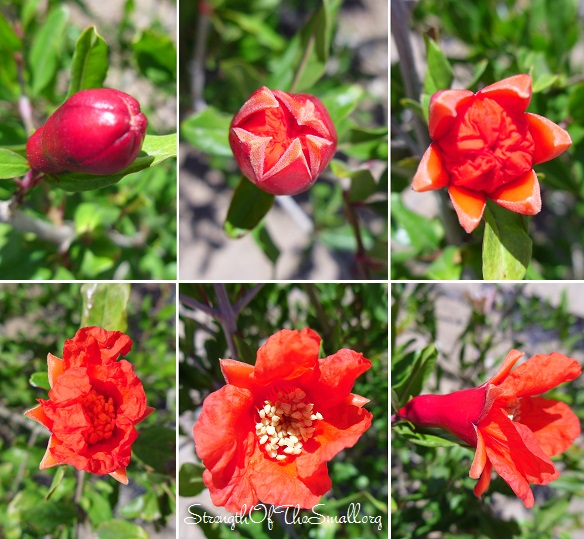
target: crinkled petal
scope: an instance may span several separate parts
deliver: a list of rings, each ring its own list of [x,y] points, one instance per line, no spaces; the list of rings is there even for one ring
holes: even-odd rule
[[[313,376],[306,387],[310,389],[310,396],[314,404],[318,407],[333,407],[343,402],[350,394],[356,379],[371,367],[371,362],[361,354],[349,349],[342,349],[333,355],[318,360],[318,368],[314,370]]]
[[[519,74],[502,80],[488,86],[477,93],[477,96],[487,97],[497,102],[504,108],[514,109],[519,112],[524,112],[529,105],[532,95],[532,80],[530,76],[525,74]]]
[[[269,458],[262,451],[256,451],[253,455],[250,462],[250,480],[260,500],[264,503],[280,506],[291,505],[297,505],[301,508],[311,508],[318,503],[320,499],[331,487],[331,483],[325,463],[321,464],[308,476],[301,476],[298,468],[298,460],[284,464]]]
[[[50,400],[54,402],[61,402],[75,399],[88,394],[91,389],[91,383],[86,369],[81,367],[67,369],[56,381],[49,393]]]
[[[424,154],[420,162],[417,170],[412,182],[412,187],[415,191],[422,192],[433,190],[440,189],[448,185],[449,175],[442,162],[439,151],[435,145],[431,144]]]
[[[312,438],[305,442],[302,454],[296,459],[296,463],[299,475],[304,478],[313,475],[320,466],[333,458],[341,451],[356,444],[362,434],[371,426],[372,414],[365,409],[342,404],[333,408],[327,409],[321,409],[323,419],[314,423],[315,430]]]
[[[308,327],[301,331],[293,330],[282,330],[272,335],[258,351],[253,376],[254,381],[260,384],[265,385],[276,380],[289,380],[294,379],[315,368],[317,363],[320,345],[320,336]]]
[[[567,450],[581,434],[580,421],[567,404],[558,401],[536,397],[519,399],[520,410],[518,417],[518,421],[526,426],[532,431],[545,454],[549,456],[560,454]]]
[[[467,233],[471,233],[479,224],[483,215],[486,204],[486,197],[484,194],[468,190],[467,189],[451,185],[448,190],[453,205],[461,225]]]
[[[434,140],[444,135],[452,125],[460,110],[466,106],[474,96],[473,92],[466,90],[443,90],[434,94],[431,99],[429,109],[429,131],[430,137]]]
[[[535,172],[531,170],[515,181],[513,181],[500,187],[491,193],[489,197],[500,206],[519,214],[528,215],[535,215],[541,211],[541,200],[539,183]]]
[[[120,332],[116,331],[111,332],[95,326],[80,328],[73,339],[69,339],[65,341],[63,352],[63,365],[66,370],[72,367],[88,366],[93,363],[98,364],[116,361],[119,356],[127,354],[131,350],[132,344],[131,339],[126,335]]]
[[[504,392],[502,397],[511,399],[539,395],[565,382],[573,380],[582,373],[582,369],[577,361],[557,352],[547,355],[537,354],[511,372],[500,385]]]
[[[528,482],[536,484],[546,484],[558,478],[559,473],[549,458],[541,449],[534,434],[525,426],[516,422],[512,422],[501,408],[493,408],[489,414],[478,425],[484,440],[488,458],[499,475],[507,482],[514,492],[528,508],[533,506],[534,499]]]
[[[535,146],[533,158],[533,163],[538,164],[548,161],[556,157],[565,151],[572,143],[571,138],[567,131],[548,119],[544,117],[531,113],[526,113],[525,115],[529,125],[529,130],[533,138]]]
[[[220,359],[220,364],[222,373],[227,383],[239,387],[249,389],[253,386],[250,376],[254,371],[253,365],[230,359]]]

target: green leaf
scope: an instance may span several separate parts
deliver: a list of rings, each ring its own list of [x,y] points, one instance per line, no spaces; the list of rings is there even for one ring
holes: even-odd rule
[[[81,327],[94,326],[98,326],[110,331],[120,331],[125,332],[127,329],[127,305],[130,294],[130,284],[126,283],[85,283],[81,288],[83,302]]]
[[[364,201],[372,195],[376,193],[377,189],[377,184],[369,169],[361,169],[351,173],[351,183],[349,191],[349,202],[360,202]]]
[[[280,256],[281,252],[277,245],[274,242],[269,232],[263,223],[261,223],[253,229],[252,233],[253,237],[257,244],[274,266],[276,264]]]
[[[448,439],[446,432],[443,436],[436,434],[431,434],[424,432],[421,430],[413,430],[409,424],[404,423],[393,426],[393,430],[405,437],[410,441],[418,445],[426,447],[449,447],[462,445],[461,444],[454,439]]]
[[[47,372],[36,372],[31,375],[29,379],[29,383],[34,387],[41,388],[47,390],[47,391],[51,389],[49,382],[48,376]]]
[[[136,61],[140,70],[147,78],[156,83],[174,82],[176,79],[176,67],[177,53],[176,48],[171,38],[165,34],[150,29],[140,32],[132,44]]]
[[[159,426],[154,426],[140,429],[139,436],[132,449],[138,457],[145,463],[160,473],[169,474],[175,477],[175,460],[176,434],[174,430]]]
[[[44,498],[45,502],[48,501],[62,481],[64,477],[65,473],[65,466],[59,466],[57,469],[50,487],[46,494]]]
[[[427,36],[425,36],[425,40],[426,46],[428,67],[424,83],[424,92],[431,95],[440,90],[449,89],[452,83],[454,77],[452,68],[448,60],[437,43]]]
[[[125,539],[149,539],[149,536],[146,530],[139,526],[120,519],[113,519],[100,524],[95,530],[99,539],[119,539],[123,537]]]
[[[229,127],[232,119],[232,115],[224,114],[210,105],[204,110],[189,117],[182,122],[180,132],[182,137],[196,148],[206,153],[223,157],[232,156],[232,151],[228,140],[229,132]]]
[[[354,84],[337,87],[322,97],[322,101],[326,108],[332,120],[333,124],[337,125],[350,114],[357,106],[361,100],[364,94],[363,88],[358,85]]]
[[[202,477],[203,472],[205,469],[203,465],[191,463],[184,463],[179,470],[179,496],[191,497],[196,495],[203,491],[205,487]]]
[[[258,44],[262,45],[274,51],[281,51],[286,46],[287,40],[273,29],[272,26],[265,23],[255,15],[248,15],[240,12],[229,10],[222,10],[222,19],[232,21],[246,33],[254,36]]]
[[[527,232],[527,218],[498,206],[488,200],[485,210],[485,226],[482,253],[483,265],[483,279],[488,280],[520,280],[524,277],[531,258],[532,248],[532,241]]]
[[[432,344],[420,350],[417,350],[403,357],[394,367],[392,371],[392,379],[397,381],[393,388],[399,400],[399,407],[403,406],[410,398],[420,394],[425,383],[434,369],[437,357],[437,351],[436,346]]]
[[[62,44],[65,42],[64,37],[69,17],[69,9],[65,6],[60,5],[51,9],[45,22],[34,35],[32,43],[29,57],[32,76],[32,94],[36,96],[42,90],[46,87],[53,78],[57,72],[59,56]]]
[[[427,278],[435,280],[460,280],[462,269],[460,248],[453,246],[447,246],[442,252],[438,258],[434,260],[434,261],[427,270]]]
[[[0,148],[0,179],[10,179],[24,175],[30,168],[30,167],[26,158],[12,151],[5,148]]]
[[[90,233],[99,228],[108,227],[112,226],[120,216],[122,209],[112,206],[103,206],[105,205],[90,202],[86,202],[78,205],[75,210],[74,221],[76,233],[79,235]]]
[[[70,84],[67,96],[68,97],[84,89],[97,88],[101,88],[106,77],[108,69],[108,48],[106,42],[99,34],[94,26],[89,26],[81,35],[77,41],[72,63]]]
[[[14,30],[13,26],[6,19],[2,13],[0,13],[0,51],[7,53],[11,53],[22,50],[22,42]]]
[[[170,134],[161,136],[147,135],[144,141],[141,152],[136,160],[128,167],[122,171],[116,174],[108,176],[91,175],[87,174],[66,172],[58,175],[47,175],[46,177],[54,186],[69,192],[77,192],[94,190],[103,188],[117,183],[126,176],[154,166],[158,164],[164,160],[177,155],[176,138],[176,134]]]
[[[224,227],[228,235],[235,238],[241,237],[251,230],[254,229],[271,208],[274,202],[275,196],[261,190],[245,177],[242,177],[238,186],[234,192],[227,215]]]

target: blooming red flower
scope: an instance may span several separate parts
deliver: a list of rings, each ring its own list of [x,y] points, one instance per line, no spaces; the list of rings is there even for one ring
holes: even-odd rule
[[[100,88],[80,91],[67,99],[29,139],[26,148],[27,157],[32,170],[52,174],[67,171],[98,175],[109,175],[117,173],[127,167],[135,160],[141,149],[148,123],[145,115],[141,112],[139,103],[130,95],[114,89]]]
[[[335,128],[325,107],[318,98],[307,94],[291,94],[262,87],[250,97],[235,116],[230,126],[229,141],[234,155],[241,170],[246,177],[264,191],[277,195],[295,195],[308,189],[327,166],[335,153],[337,141]]]
[[[520,214],[535,215],[542,209],[538,179],[531,166],[556,158],[571,145],[571,138],[567,132],[546,118],[525,111],[532,98],[531,76],[523,74],[510,77],[488,86],[475,94],[467,90],[444,90],[432,95],[429,111],[429,131],[433,142],[423,155],[412,184],[413,189],[420,192],[448,187],[448,191],[462,227],[470,233],[479,225],[488,198],[503,207]]]
[[[71,464],[77,469],[100,475],[108,474],[127,485],[126,469],[131,459],[131,446],[138,436],[135,426],[153,412],[154,408],[146,406],[146,398],[142,383],[133,371],[133,366],[125,360],[117,361],[118,356],[128,354],[133,344],[128,336],[120,332],[110,332],[98,327],[87,327],[79,329],[74,338],[64,341],[63,360],[49,353],[47,359],[50,388],[48,400],[38,399],[39,405],[24,414],[37,421],[51,431],[48,447],[40,465],[40,470],[62,464]]]
[[[513,365],[524,354],[512,349],[497,373],[481,386],[444,395],[421,395],[410,400],[398,413],[399,417],[423,427],[439,427],[449,431],[463,441],[477,449],[470,471],[470,477],[479,480],[474,489],[475,496],[480,497],[489,487],[493,467],[528,508],[533,507],[534,499],[529,483],[544,485],[558,478],[560,474],[549,457],[566,451],[580,434],[580,424],[578,418],[565,403],[536,396],[579,376],[583,370],[577,361],[556,352],[549,355],[535,355],[512,372]]]
[[[352,447],[371,423],[372,415],[362,407],[369,399],[350,393],[356,378],[371,367],[371,362],[360,353],[345,348],[324,359],[318,359],[320,337],[309,328],[301,331],[281,330],[269,338],[258,351],[255,366],[232,360],[221,360],[221,368],[228,384],[206,398],[193,430],[197,454],[207,469],[203,473],[204,484],[209,488],[213,503],[235,513],[250,511],[259,501],[276,505],[297,505],[303,508],[312,508],[331,487],[326,463],[344,448]]]

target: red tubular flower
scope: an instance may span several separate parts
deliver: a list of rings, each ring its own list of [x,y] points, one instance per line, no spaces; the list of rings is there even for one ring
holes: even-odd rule
[[[544,485],[558,478],[559,473],[549,457],[565,452],[580,434],[580,424],[577,417],[565,403],[537,396],[565,382],[573,380],[583,372],[577,361],[556,352],[549,355],[536,355],[511,372],[514,365],[523,353],[511,350],[496,375],[479,387],[455,392],[447,395],[421,395],[410,400],[398,413],[399,417],[423,427],[438,427],[447,430],[477,450],[470,471],[470,477],[479,480],[474,489],[475,496],[479,497],[489,488],[492,468],[505,480],[528,509],[535,503],[529,483]]]
[[[213,503],[235,513],[249,511],[259,502],[277,505],[297,505],[303,508],[312,508],[331,487],[326,463],[344,448],[352,447],[371,423],[372,415],[362,407],[369,399],[350,393],[356,378],[372,365],[363,355],[348,349],[343,349],[325,359],[319,359],[320,336],[308,328],[301,331],[281,330],[269,338],[258,351],[255,366],[232,360],[221,360],[221,368],[228,384],[205,398],[200,416],[193,429],[197,453],[206,468],[203,479],[210,492]]]
[[[29,164],[33,170],[53,174],[67,171],[98,175],[110,175],[119,172],[130,165],[140,152],[148,124],[146,117],[140,111],[140,104],[131,96],[116,89],[85,89],[68,98],[31,137],[27,143],[26,151]]]
[[[245,176],[262,190],[277,195],[294,195],[307,190],[327,166],[336,151],[337,137],[335,128],[326,109],[319,99],[307,94],[291,94],[262,87],[249,98],[232,121],[229,134],[229,141],[234,155],[241,170]]]
[[[565,130],[542,116],[525,112],[532,95],[531,76],[523,74],[510,77],[486,87],[475,94],[467,90],[447,90],[438,92],[432,96],[429,111],[429,131],[433,142],[423,155],[412,184],[413,189],[420,192],[448,187],[448,191],[462,227],[469,233],[479,225],[488,198],[503,207],[520,214],[535,215],[542,209],[538,179],[531,166],[556,158],[571,145],[571,138]]]
[[[77,469],[100,475],[109,474],[122,483],[127,484],[126,468],[131,459],[131,446],[138,436],[135,426],[153,412],[154,408],[147,406],[143,385],[133,371],[133,366],[125,360],[117,361],[118,357],[128,353],[133,345],[128,336],[120,332],[110,332],[98,327],[86,327],[79,330],[73,338],[65,341],[62,359],[48,353],[48,372],[51,389],[48,400],[38,399],[39,405],[24,413],[28,417],[37,421],[51,431],[48,447],[40,465],[40,470],[62,464],[71,464]]]

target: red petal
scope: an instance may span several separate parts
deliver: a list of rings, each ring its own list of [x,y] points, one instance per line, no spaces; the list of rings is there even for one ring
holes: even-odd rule
[[[525,115],[529,125],[529,130],[534,140],[535,146],[533,158],[533,163],[537,164],[548,161],[556,157],[565,151],[572,143],[571,138],[567,131],[562,128],[545,117],[530,113],[526,113]]]
[[[317,333],[306,327],[303,331],[289,330],[282,330],[271,336],[258,351],[253,376],[254,380],[263,385],[278,380],[288,380],[296,378],[313,369],[317,364],[320,345],[320,338]]]
[[[51,450],[61,444],[54,436],[51,436],[49,440],[47,448],[39,467],[42,470],[58,465],[63,464],[63,462],[55,458],[52,454]]]
[[[141,422],[153,413],[156,409],[152,407],[146,406],[145,411],[135,422],[134,420],[134,424],[137,424]]]
[[[526,426],[532,431],[545,454],[549,456],[560,454],[567,450],[580,435],[581,431],[579,419],[565,403],[539,397],[519,399],[520,410],[518,417],[518,421]]]
[[[280,106],[272,91],[266,87],[262,87],[252,94],[239,111],[232,121],[232,127],[236,127],[249,116],[263,109],[278,107]]]
[[[250,473],[256,493],[261,502],[278,506],[297,505],[301,508],[311,508],[318,503],[320,499],[332,486],[326,465],[323,463],[308,476],[299,477],[298,460],[283,465],[267,457],[259,450],[254,453],[250,463]]]
[[[73,400],[88,394],[92,387],[87,373],[87,369],[79,367],[67,369],[64,374],[57,378],[56,382],[49,392],[49,397],[52,402]]]
[[[434,94],[431,99],[429,109],[429,131],[430,137],[434,140],[444,135],[448,130],[454,121],[460,109],[468,104],[468,103],[474,96],[473,92],[466,90],[443,90]]]
[[[494,100],[504,108],[510,108],[521,112],[525,111],[530,102],[532,94],[532,80],[530,76],[525,74],[520,74],[504,79],[486,87],[478,92],[477,96],[487,97]]]
[[[345,404],[355,406],[360,408],[369,402],[371,400],[356,394],[350,393],[346,400],[345,399]]]
[[[475,486],[473,491],[475,496],[480,498],[484,492],[488,489],[491,480],[492,466],[491,462],[487,460],[478,482]]]
[[[254,366],[239,361],[228,359],[220,359],[221,370],[227,383],[238,387],[250,389],[253,384],[249,377],[254,371]]]
[[[128,480],[126,472],[126,467],[123,467],[118,469],[113,472],[109,473],[109,475],[121,483],[125,485],[129,484],[128,483]]]
[[[49,353],[47,357],[49,383],[51,388],[53,387],[57,378],[63,374],[64,370],[63,365],[63,361],[59,358],[50,353]]]
[[[361,354],[349,349],[342,349],[333,355],[318,360],[318,368],[314,370],[314,375],[307,385],[310,390],[310,396],[317,406],[333,407],[343,402],[350,394],[357,377],[366,371],[371,367],[371,362]]]
[[[315,430],[312,438],[305,442],[302,454],[297,458],[296,463],[299,475],[304,478],[313,475],[322,465],[333,458],[341,451],[356,444],[362,434],[371,426],[372,414],[363,408],[351,407],[342,404],[334,408],[320,410],[323,416],[323,420],[318,421],[314,424]]]
[[[424,154],[420,162],[417,170],[412,182],[412,187],[415,191],[422,192],[432,190],[440,189],[446,186],[449,181],[449,175],[447,171],[444,167],[438,150],[435,145],[431,144]]]
[[[497,372],[487,383],[488,384],[498,385],[501,381],[505,379],[515,364],[525,353],[515,350],[511,350],[507,355],[504,361],[501,366]]]
[[[539,395],[565,382],[571,381],[581,374],[582,369],[578,362],[559,353],[555,352],[548,355],[538,355],[534,356],[513,371],[509,375],[500,386],[504,391],[504,398],[515,398]]]
[[[50,430],[51,430],[53,422],[46,414],[44,410],[42,405],[35,406],[36,407],[26,411],[24,415],[38,422]]]
[[[536,174],[532,169],[519,179],[500,187],[488,196],[499,205],[516,213],[527,215],[535,215],[541,211],[541,201],[539,183]]]
[[[485,446],[483,437],[480,431],[481,430],[477,430],[477,445],[475,455],[471,467],[469,474],[470,478],[476,479],[480,478],[484,471],[487,463],[486,447]]]
[[[483,214],[486,203],[486,195],[468,190],[467,189],[451,185],[448,191],[455,210],[461,225],[467,233],[471,233],[479,224]]]

